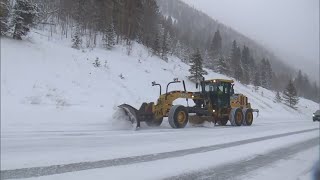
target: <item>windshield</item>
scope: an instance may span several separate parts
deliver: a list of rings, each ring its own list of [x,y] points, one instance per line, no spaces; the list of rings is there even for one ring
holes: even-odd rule
[[[225,93],[230,93],[230,87],[231,87],[230,83],[205,83],[204,87],[204,91],[207,92],[216,92],[220,93],[218,92]]]

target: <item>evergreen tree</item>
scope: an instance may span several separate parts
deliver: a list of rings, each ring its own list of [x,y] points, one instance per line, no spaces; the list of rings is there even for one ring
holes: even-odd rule
[[[178,40],[174,49],[174,55],[175,55],[180,59],[182,60],[183,58],[183,48],[179,40]]]
[[[210,52],[206,49],[204,52],[203,57],[203,62],[204,66],[210,68],[210,63],[212,63],[209,53]]]
[[[211,61],[209,65],[209,69],[210,68],[217,71],[218,70],[216,66],[217,66],[219,60],[221,55],[222,44],[222,40],[219,29],[215,33],[210,46],[209,53],[209,54]]]
[[[168,31],[164,29],[162,34],[160,35],[162,35],[162,39],[161,54],[161,58],[166,61],[168,60],[168,57],[167,56],[170,50],[169,48],[170,46],[170,35]]]
[[[220,33],[220,32],[218,29],[215,33],[210,46],[210,52],[209,50],[211,58],[214,59],[221,53],[222,43],[222,39]]]
[[[282,101],[282,97],[280,95],[279,91],[277,91],[274,101],[277,103],[281,103]]]
[[[283,97],[285,104],[294,109],[297,109],[296,106],[297,105],[299,101],[299,97],[297,95],[296,88],[295,88],[293,83],[291,79],[288,84],[283,93]]]
[[[199,49],[197,49],[195,53],[192,55],[190,63],[190,67],[189,71],[191,75],[190,74],[189,79],[195,82],[201,81],[202,77],[208,73],[204,70],[203,71],[202,60],[201,55]]]
[[[9,0],[0,0],[0,34],[1,36],[6,34],[9,28],[9,26],[8,22],[10,10],[9,9]]]
[[[231,56],[230,54],[231,60],[230,59],[231,67],[231,75],[238,80],[241,80],[242,78],[243,73],[241,65],[241,53],[240,49],[237,45],[237,43],[234,39],[231,51]]]
[[[258,69],[257,70],[256,68],[253,82],[253,86],[254,85],[256,90],[259,88],[257,87],[262,85],[261,84],[260,73]]]
[[[230,73],[228,72],[229,70],[227,59],[222,56],[219,58],[219,60],[217,66],[217,71],[221,74],[227,75]]]
[[[250,83],[253,84],[254,84],[254,81],[257,69],[257,66],[253,57],[250,57],[249,66],[249,74],[250,78],[248,79],[250,79]]]
[[[35,23],[35,18],[37,17],[38,13],[38,9],[36,5],[29,0],[17,0],[13,8],[13,15],[11,25],[11,27],[13,31],[13,38],[18,40],[22,40],[22,36],[26,36],[30,29]]]
[[[159,56],[160,54],[161,49],[160,42],[161,44],[160,40],[161,36],[160,38],[161,34],[159,32],[155,37],[154,42],[152,47],[153,53],[154,55]]]
[[[112,20],[111,20],[105,25],[104,36],[103,40],[104,42],[104,46],[108,49],[110,50],[115,46],[116,42],[116,34],[114,29],[114,25]]]
[[[249,84],[250,82],[250,69],[249,71],[250,65],[250,58],[251,60],[249,49],[248,47],[244,46],[242,52],[241,58],[241,62],[243,70],[243,74],[242,81],[244,84]]]
[[[297,90],[298,95],[301,96],[302,96],[303,84],[304,84],[303,81],[303,76],[301,70],[300,71],[299,69],[298,74],[294,81],[294,84]]]
[[[267,86],[267,77],[266,64],[266,60],[263,58],[260,63],[259,65],[260,77],[261,81],[261,85],[262,87],[267,88],[268,84]]]
[[[190,52],[191,50],[185,45],[183,45],[182,48],[182,61],[186,63],[189,63],[190,57]]]
[[[235,73],[234,77],[238,80],[243,80],[243,71],[240,59],[241,59],[241,51],[239,47],[237,47],[236,53],[236,57],[235,61],[236,65]]]
[[[281,87],[282,83],[280,81],[278,77],[278,75],[276,75],[273,71],[272,76],[272,89],[277,90],[278,91],[284,89],[282,88]]]
[[[82,39],[81,34],[80,26],[77,22],[74,33],[72,37],[72,48],[77,49],[79,50],[81,47],[82,43]]]
[[[267,59],[265,63],[265,67],[266,79],[266,87],[267,89],[271,89],[272,81],[272,73],[273,75],[271,65],[268,59]]]

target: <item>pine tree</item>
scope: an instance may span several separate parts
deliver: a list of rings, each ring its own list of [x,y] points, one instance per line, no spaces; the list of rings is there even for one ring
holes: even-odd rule
[[[174,55],[175,55],[180,59],[182,60],[183,58],[183,51],[182,53],[183,49],[182,46],[179,40],[178,40],[174,49]]]
[[[303,76],[301,70],[300,71],[299,69],[298,74],[294,81],[294,84],[297,90],[298,95],[301,96],[302,96],[303,82]]]
[[[249,68],[250,64],[250,52],[248,47],[244,46],[242,52],[241,58],[241,62],[243,70],[243,72],[242,83],[247,84],[251,83],[250,82],[250,72]]]
[[[277,103],[281,103],[282,101],[282,97],[280,95],[279,91],[277,91],[274,101]]]
[[[232,46],[230,58],[231,68],[231,75],[238,80],[241,80],[243,75],[243,73],[241,65],[241,53],[240,49],[237,45],[237,43],[234,39]]]
[[[162,35],[162,39],[161,54],[161,58],[166,61],[168,60],[167,54],[168,55],[170,48],[169,50],[170,44],[170,36],[168,31],[164,29]]]
[[[266,87],[267,89],[271,89],[272,83],[272,73],[273,75],[271,65],[268,59],[267,59],[265,63],[265,67],[266,79]]]
[[[9,28],[9,23],[8,23],[10,11],[9,6],[9,0],[0,0],[0,34],[1,36],[6,34]]]
[[[18,40],[22,40],[22,36],[26,36],[30,29],[35,23],[35,18],[37,17],[38,13],[38,9],[36,5],[29,0],[17,0],[16,3],[13,8],[13,14],[12,21],[10,27],[12,28],[13,32],[13,38]]]
[[[214,59],[221,53],[222,43],[222,39],[220,33],[220,32],[218,29],[215,33],[210,46],[210,50],[209,50],[211,58]]]
[[[267,80],[268,82],[267,73],[266,60],[263,58],[260,63],[259,66],[260,76],[261,82],[261,86],[265,88],[267,88],[268,85],[267,82],[268,84]]]
[[[288,84],[283,93],[283,97],[285,104],[294,109],[297,109],[296,106],[297,105],[299,101],[299,97],[297,95],[296,88],[295,88],[293,83],[291,79]]]
[[[210,63],[212,62],[208,51],[209,50],[205,50],[203,56],[203,65],[206,67],[210,68]]]
[[[234,61],[236,65],[235,67],[236,69],[235,68],[235,73],[234,77],[238,80],[243,80],[243,71],[240,59],[241,59],[241,51],[239,47],[237,47],[236,52],[235,61]]]
[[[190,59],[190,54],[191,56],[190,52],[193,51],[189,49],[188,46],[184,45],[182,47],[182,58],[183,62],[188,63],[189,63]]]
[[[230,73],[228,72],[229,70],[227,59],[222,56],[219,58],[219,60],[217,66],[217,71],[221,74],[227,75]]]
[[[253,57],[250,57],[249,68],[250,83],[253,84],[254,84],[255,77],[257,69],[257,66]]]
[[[72,41],[73,45],[72,43],[72,48],[77,49],[79,50],[81,47],[82,43],[82,39],[81,34],[80,26],[77,22],[74,33],[72,37]]]
[[[253,83],[254,87],[255,85],[255,90],[258,90],[258,87],[262,85],[261,84],[260,73],[258,69],[256,69],[255,72]]]
[[[161,55],[160,54],[161,49],[160,42],[161,44],[160,40],[161,36],[160,38],[160,33],[158,33],[155,37],[152,49],[153,50],[153,54],[157,56]]]
[[[114,25],[112,19],[110,21],[109,20],[105,26],[104,31],[104,35],[103,40],[105,48],[109,49],[110,50],[115,46],[116,42],[116,34],[114,29]]]
[[[202,60],[201,55],[199,49],[197,49],[195,53],[192,55],[190,63],[190,67],[189,71],[191,75],[189,77],[190,80],[196,82],[200,81],[202,79],[203,75],[206,75],[207,73],[204,69],[203,71]]]
[[[215,33],[211,43],[209,51],[209,55],[211,60],[211,62],[209,62],[209,66],[208,66],[210,69],[218,71],[217,67],[216,67],[221,56],[222,42],[222,40],[219,29]]]

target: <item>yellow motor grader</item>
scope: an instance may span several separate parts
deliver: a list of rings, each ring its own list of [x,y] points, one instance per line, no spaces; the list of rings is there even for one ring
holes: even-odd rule
[[[160,86],[160,96],[157,101],[156,104],[152,102],[148,103],[143,103],[139,109],[139,110],[127,104],[120,105],[119,108],[123,109],[131,122],[135,128],[140,128],[140,122],[144,122],[149,126],[160,126],[164,117],[168,117],[169,124],[173,128],[184,128],[189,121],[193,124],[200,124],[206,121],[225,126],[229,120],[232,126],[250,126],[253,122],[253,112],[259,113],[259,109],[252,109],[247,97],[242,94],[235,94],[233,80],[219,79],[205,80],[204,77],[200,83],[196,83],[196,88],[200,90],[197,92],[188,92],[186,89],[185,82],[182,80],[184,91],[168,91],[170,84],[177,83],[182,83],[176,77],[173,81],[168,83],[166,87],[166,94],[161,93],[162,86],[156,82],[152,82],[152,86]],[[188,100],[191,99],[195,103],[192,107],[180,105],[173,105],[174,100],[181,98]]]

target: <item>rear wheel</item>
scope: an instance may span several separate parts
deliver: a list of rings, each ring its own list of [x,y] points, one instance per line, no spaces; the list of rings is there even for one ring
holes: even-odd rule
[[[230,119],[229,117],[232,126],[241,126],[243,122],[243,114],[241,109],[239,108],[235,108],[231,110],[230,115]]]
[[[172,106],[169,112],[168,120],[171,127],[174,128],[183,128],[187,125],[188,121],[188,112],[186,108],[184,106],[180,105],[174,105],[176,106]]]
[[[148,126],[152,127],[156,127],[160,126],[163,121],[163,117],[159,119],[153,119],[145,121]]]
[[[253,113],[252,109],[244,109],[243,112],[244,119],[243,121],[243,125],[247,126],[251,126],[253,122]]]

